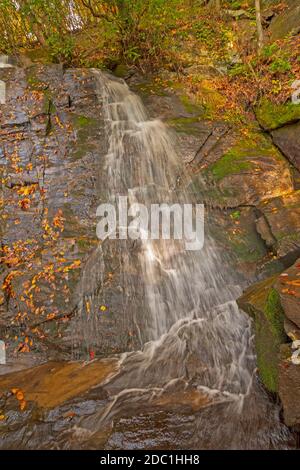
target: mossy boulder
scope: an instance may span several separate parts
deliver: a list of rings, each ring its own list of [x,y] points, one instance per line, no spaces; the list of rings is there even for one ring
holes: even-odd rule
[[[279,128],[289,124],[295,123],[300,120],[300,105],[290,102],[283,104],[276,104],[270,101],[266,98],[263,98],[260,103],[257,107],[255,111],[256,117],[259,123],[264,129],[268,131],[272,131]]]
[[[289,34],[296,34],[300,32],[300,6],[298,0],[286,0],[287,8],[282,11],[279,15],[274,18],[270,25],[269,30],[272,41],[284,38],[286,36]]]
[[[216,161],[208,166],[203,172],[208,181],[218,188],[220,193],[224,195],[227,207],[235,207],[239,205],[250,204],[256,204],[263,200],[282,195],[293,190],[293,185],[291,173],[288,163],[272,143],[269,138],[258,132],[250,132],[248,135],[239,137],[234,145],[228,150]]]
[[[300,284],[299,280],[300,268],[300,258],[294,265],[280,274],[271,277],[248,288],[238,302],[239,306],[254,319],[255,331],[255,342],[259,375],[266,389],[274,393],[278,393],[283,405],[285,423],[289,426],[300,425],[300,366],[293,359],[292,355],[295,350],[292,346],[292,341],[300,339]]]
[[[267,389],[271,392],[278,392],[278,370],[280,345],[286,341],[286,335],[284,331],[284,313],[280,301],[279,293],[273,287],[277,277],[275,276],[255,285],[248,289],[238,301],[239,306],[250,315],[254,319],[255,331],[255,341],[259,374],[260,378]]]

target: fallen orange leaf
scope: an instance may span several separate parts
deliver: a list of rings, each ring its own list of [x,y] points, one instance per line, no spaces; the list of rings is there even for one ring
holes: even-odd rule
[[[22,391],[20,389],[16,394],[16,396],[17,400],[22,402],[24,399],[24,395]]]

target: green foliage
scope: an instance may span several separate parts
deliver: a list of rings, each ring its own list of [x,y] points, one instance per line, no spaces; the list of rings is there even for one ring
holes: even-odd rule
[[[77,12],[76,1],[73,6],[69,0],[23,0],[19,2],[15,2],[12,0],[0,0],[0,47],[3,52],[14,52],[21,47],[25,47],[30,48],[38,43],[48,50],[50,58],[56,61],[66,62],[70,62],[72,58],[73,46],[73,41],[71,32],[80,24],[80,16],[75,15]]]
[[[168,43],[170,37],[169,33],[181,14],[179,7],[183,0],[109,0],[105,1],[91,0],[23,0],[17,3],[13,0],[0,0],[0,51],[7,53],[14,52],[21,47],[32,48],[38,44],[48,50],[48,55],[54,62],[72,63],[73,59],[78,65],[81,59],[76,56],[74,41],[77,33],[92,30],[99,47],[104,49],[108,61],[116,61],[130,64],[144,62],[153,63],[164,60],[164,56],[169,55],[171,49]]]
[[[291,69],[291,65],[288,59],[282,58],[279,57],[274,60],[269,67],[269,70],[274,74],[278,73],[282,73],[289,72]]]
[[[47,44],[49,47],[49,54],[51,58],[52,58],[54,62],[61,62],[67,64],[71,62],[73,57],[74,45],[74,41],[71,36],[61,37],[59,33],[55,33],[47,38]]]
[[[279,47],[278,44],[274,43],[273,44],[265,46],[262,51],[262,57],[266,58],[270,58],[276,53],[279,51]]]
[[[196,38],[200,41],[209,49],[214,49],[217,45],[221,48],[225,48],[230,40],[230,33],[228,29],[221,25],[217,24],[215,20],[208,19],[204,19],[196,22],[193,26],[193,31]]]
[[[229,71],[229,76],[234,77],[240,76],[242,77],[246,77],[250,75],[250,73],[249,69],[247,65],[242,63],[237,63],[239,64],[235,64]]]
[[[241,215],[241,212],[239,211],[234,211],[231,215],[230,217],[235,220],[239,220]]]
[[[213,29],[210,24],[211,23],[206,20],[202,20],[200,21],[194,25],[194,30],[196,38],[201,41],[207,45],[212,45],[214,38],[214,33]]]
[[[288,56],[286,52],[280,48],[278,43],[274,43],[264,47],[262,51],[262,59],[269,64],[269,71],[273,74],[279,74],[286,73],[290,71],[292,67]]]
[[[168,49],[166,43],[168,39],[168,32],[174,25],[176,20],[180,14],[178,11],[179,0],[171,0],[167,1],[161,0],[149,0],[146,2],[143,0],[123,0],[118,20],[118,26],[115,32],[117,33],[116,37],[119,48],[119,54],[126,63],[137,63],[141,61],[146,61],[150,64],[154,62],[159,61]]]
[[[230,4],[230,8],[233,10],[238,10],[242,8],[242,2],[238,1],[234,0],[236,1],[234,1]]]

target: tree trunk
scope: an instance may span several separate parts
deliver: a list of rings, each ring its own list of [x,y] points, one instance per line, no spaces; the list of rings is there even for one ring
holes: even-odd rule
[[[215,0],[215,7],[217,12],[220,13],[221,11],[221,0]]]
[[[41,46],[44,46],[44,48],[47,44],[47,42],[42,31],[39,28],[38,24],[33,22],[32,27],[34,33]],[[34,21],[34,20],[35,19],[31,20]]]
[[[258,47],[258,49],[259,53],[262,49],[264,41],[264,36],[262,24],[261,13],[261,1],[259,0],[255,0],[256,18],[257,31]]]
[[[216,11],[219,15],[221,11],[221,0],[208,0],[208,2],[206,3],[208,7],[209,8],[214,11]]]
[[[40,21],[36,16],[33,11],[29,3],[29,6],[28,4],[28,0],[20,0],[19,2],[22,8],[23,7],[28,7],[28,15],[29,21],[31,24],[32,30],[38,41],[42,46],[46,46],[47,44],[45,36],[42,30],[42,25]]]

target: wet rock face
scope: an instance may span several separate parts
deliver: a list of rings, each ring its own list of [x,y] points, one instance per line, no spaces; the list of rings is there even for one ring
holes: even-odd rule
[[[300,254],[300,191],[294,191],[292,193],[275,198],[260,204],[258,207],[261,214],[257,219],[256,223],[258,232],[266,243],[274,252],[279,258],[287,258],[287,264],[291,265]]]
[[[287,334],[294,343],[282,346],[280,350],[279,377],[279,395],[282,401],[284,409],[284,418],[286,423],[290,426],[299,426],[300,422],[300,346],[300,279],[299,275],[300,271],[300,258],[296,263],[279,277],[275,285],[275,287],[280,296],[280,300],[284,313],[284,327]]]
[[[280,302],[284,311],[285,316],[288,322],[285,328],[287,333],[292,339],[296,339],[297,334],[296,331],[300,330],[300,281],[299,277],[300,269],[300,260],[298,259],[294,265],[290,268],[280,275],[275,285],[275,287],[280,297]],[[292,337],[294,333],[295,338]]]
[[[272,136],[273,140],[276,145],[294,166],[300,171],[300,121],[298,123],[283,127],[276,130],[272,132]]]
[[[300,418],[300,380],[299,365],[290,364],[284,359],[279,366],[279,394],[283,404],[284,410],[284,420],[288,426],[295,426],[299,430]],[[286,351],[283,347],[282,353],[284,358]]]
[[[202,122],[193,124],[195,131],[197,125],[201,127],[201,132],[198,137],[198,145],[194,152],[194,156],[189,161],[189,167],[195,187],[204,178],[206,182],[205,196],[213,207],[232,208],[244,205],[257,205],[262,201],[274,198],[293,191],[294,185],[291,169],[288,161],[274,144],[269,136],[253,128],[245,135],[227,122]],[[190,130],[182,125],[182,131],[186,133],[193,132],[192,127]]]
[[[96,410],[107,402],[108,396],[102,385],[118,371],[118,360],[112,359],[96,361],[89,363],[74,362],[70,363],[49,362],[28,370],[7,375],[2,377],[0,389],[0,404],[2,415],[0,423],[1,448],[10,449],[37,449],[78,448],[81,440],[86,440],[92,432],[87,429],[76,428],[82,418],[91,416]],[[104,429],[102,435],[102,443],[109,434],[109,429]],[[23,407],[19,399],[21,393],[23,400]]]
[[[282,273],[250,287],[238,301],[240,307],[254,318],[256,337],[256,346],[259,374],[263,383],[269,391],[278,393],[283,405],[285,423],[289,426],[300,426],[300,362],[298,358],[300,354],[299,342],[300,336],[300,258],[294,265]]]
[[[98,243],[95,231],[96,222],[95,217],[96,208],[99,203],[99,175],[105,149],[101,104],[98,98],[96,81],[92,72],[84,70],[64,70],[60,65],[0,69],[0,79],[6,83],[6,102],[1,106],[0,131],[1,143],[0,147],[1,201],[0,213],[1,223],[0,233],[2,246],[1,255],[0,281],[5,286],[4,295],[1,299],[1,313],[0,334],[7,341],[9,362],[13,351],[22,350],[35,350],[35,356],[44,357],[47,351],[48,356],[68,357],[72,346],[69,321],[73,314],[78,301],[77,285],[88,254]]]
[[[289,167],[287,162],[274,147],[270,141],[263,136],[257,133],[249,138],[237,138],[235,143],[218,159],[212,164],[208,166],[206,171],[208,180],[213,182],[216,186],[219,192],[220,202],[223,202],[225,207],[234,207],[247,204],[257,205],[260,201],[272,198],[293,190],[293,184]]]

